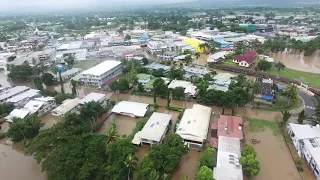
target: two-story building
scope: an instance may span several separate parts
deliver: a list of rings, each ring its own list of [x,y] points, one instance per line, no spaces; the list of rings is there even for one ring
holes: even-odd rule
[[[122,72],[122,65],[120,61],[111,60],[107,60],[87,70],[83,71],[80,75],[80,82],[86,85],[97,86],[102,87],[105,82],[109,79],[117,76],[121,74]]]

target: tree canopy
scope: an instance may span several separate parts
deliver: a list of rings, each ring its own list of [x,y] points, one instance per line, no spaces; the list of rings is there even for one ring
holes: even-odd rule
[[[122,78],[122,79],[112,81],[109,85],[109,88],[114,91],[117,91],[124,92],[128,91],[129,87],[129,81],[126,79]]]
[[[41,75],[41,80],[45,85],[49,86],[54,84],[54,76],[50,73],[43,73],[42,77]]]
[[[265,60],[260,60],[257,65],[258,69],[258,70],[262,71],[266,71],[270,69],[271,69],[272,65],[272,63]]]
[[[16,80],[20,81],[23,81],[32,79],[33,74],[33,70],[31,66],[28,64],[21,64],[23,65],[12,66],[10,69],[10,74],[7,75],[14,81]]]
[[[156,79],[153,83],[153,91],[154,91],[156,96],[160,96],[161,98],[165,98],[167,97],[168,87],[165,83],[163,79],[160,78]]]
[[[72,95],[70,94],[58,93],[54,98],[56,102],[57,105],[62,104],[63,101],[69,98],[72,98]]]
[[[176,87],[176,88],[172,90],[172,95],[173,99],[180,100],[185,98],[184,88],[182,87]]]
[[[206,166],[202,166],[199,170],[199,171],[196,175],[195,180],[214,180],[213,176],[213,172],[212,169],[211,169]]]
[[[39,132],[39,129],[44,125],[41,120],[40,118],[35,115],[33,116],[27,116],[26,118],[20,119],[13,119],[13,122],[8,131],[6,134],[12,141],[17,142],[21,141],[21,140],[35,137]]]
[[[205,151],[204,155],[203,156],[200,160],[200,167],[201,167],[205,166],[211,168],[209,169],[213,169],[216,165],[217,161],[217,153],[215,149],[210,147],[208,147]]]

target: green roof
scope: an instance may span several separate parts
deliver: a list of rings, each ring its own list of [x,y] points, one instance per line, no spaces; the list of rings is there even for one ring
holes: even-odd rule
[[[141,80],[146,80],[152,77],[152,75],[146,74],[137,74],[137,78]]]

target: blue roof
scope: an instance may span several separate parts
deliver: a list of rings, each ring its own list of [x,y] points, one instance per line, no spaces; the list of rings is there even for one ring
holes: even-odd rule
[[[262,98],[264,100],[270,101],[273,100],[273,96],[271,95],[263,95]]]
[[[171,67],[169,66],[164,65],[155,63],[151,64],[148,65],[144,67],[146,68],[149,69],[157,70],[160,69],[164,69],[164,71],[169,71]]]

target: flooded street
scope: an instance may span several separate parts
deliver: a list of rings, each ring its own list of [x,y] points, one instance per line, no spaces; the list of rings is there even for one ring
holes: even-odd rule
[[[270,54],[271,57],[275,59],[276,62],[280,61],[281,62],[288,68],[300,71],[308,72],[313,73],[320,74],[320,61],[319,52],[315,53],[311,56],[304,56],[303,53],[299,54],[295,53],[288,53],[285,52],[281,53],[274,53]]]
[[[0,173],[1,177],[0,179],[7,180],[23,180],[21,179],[30,180],[44,180],[48,179],[46,173],[42,172],[41,171],[41,165],[37,163],[35,159],[33,159],[33,157],[24,155],[23,152],[19,152],[11,147],[3,144],[0,144]]]

